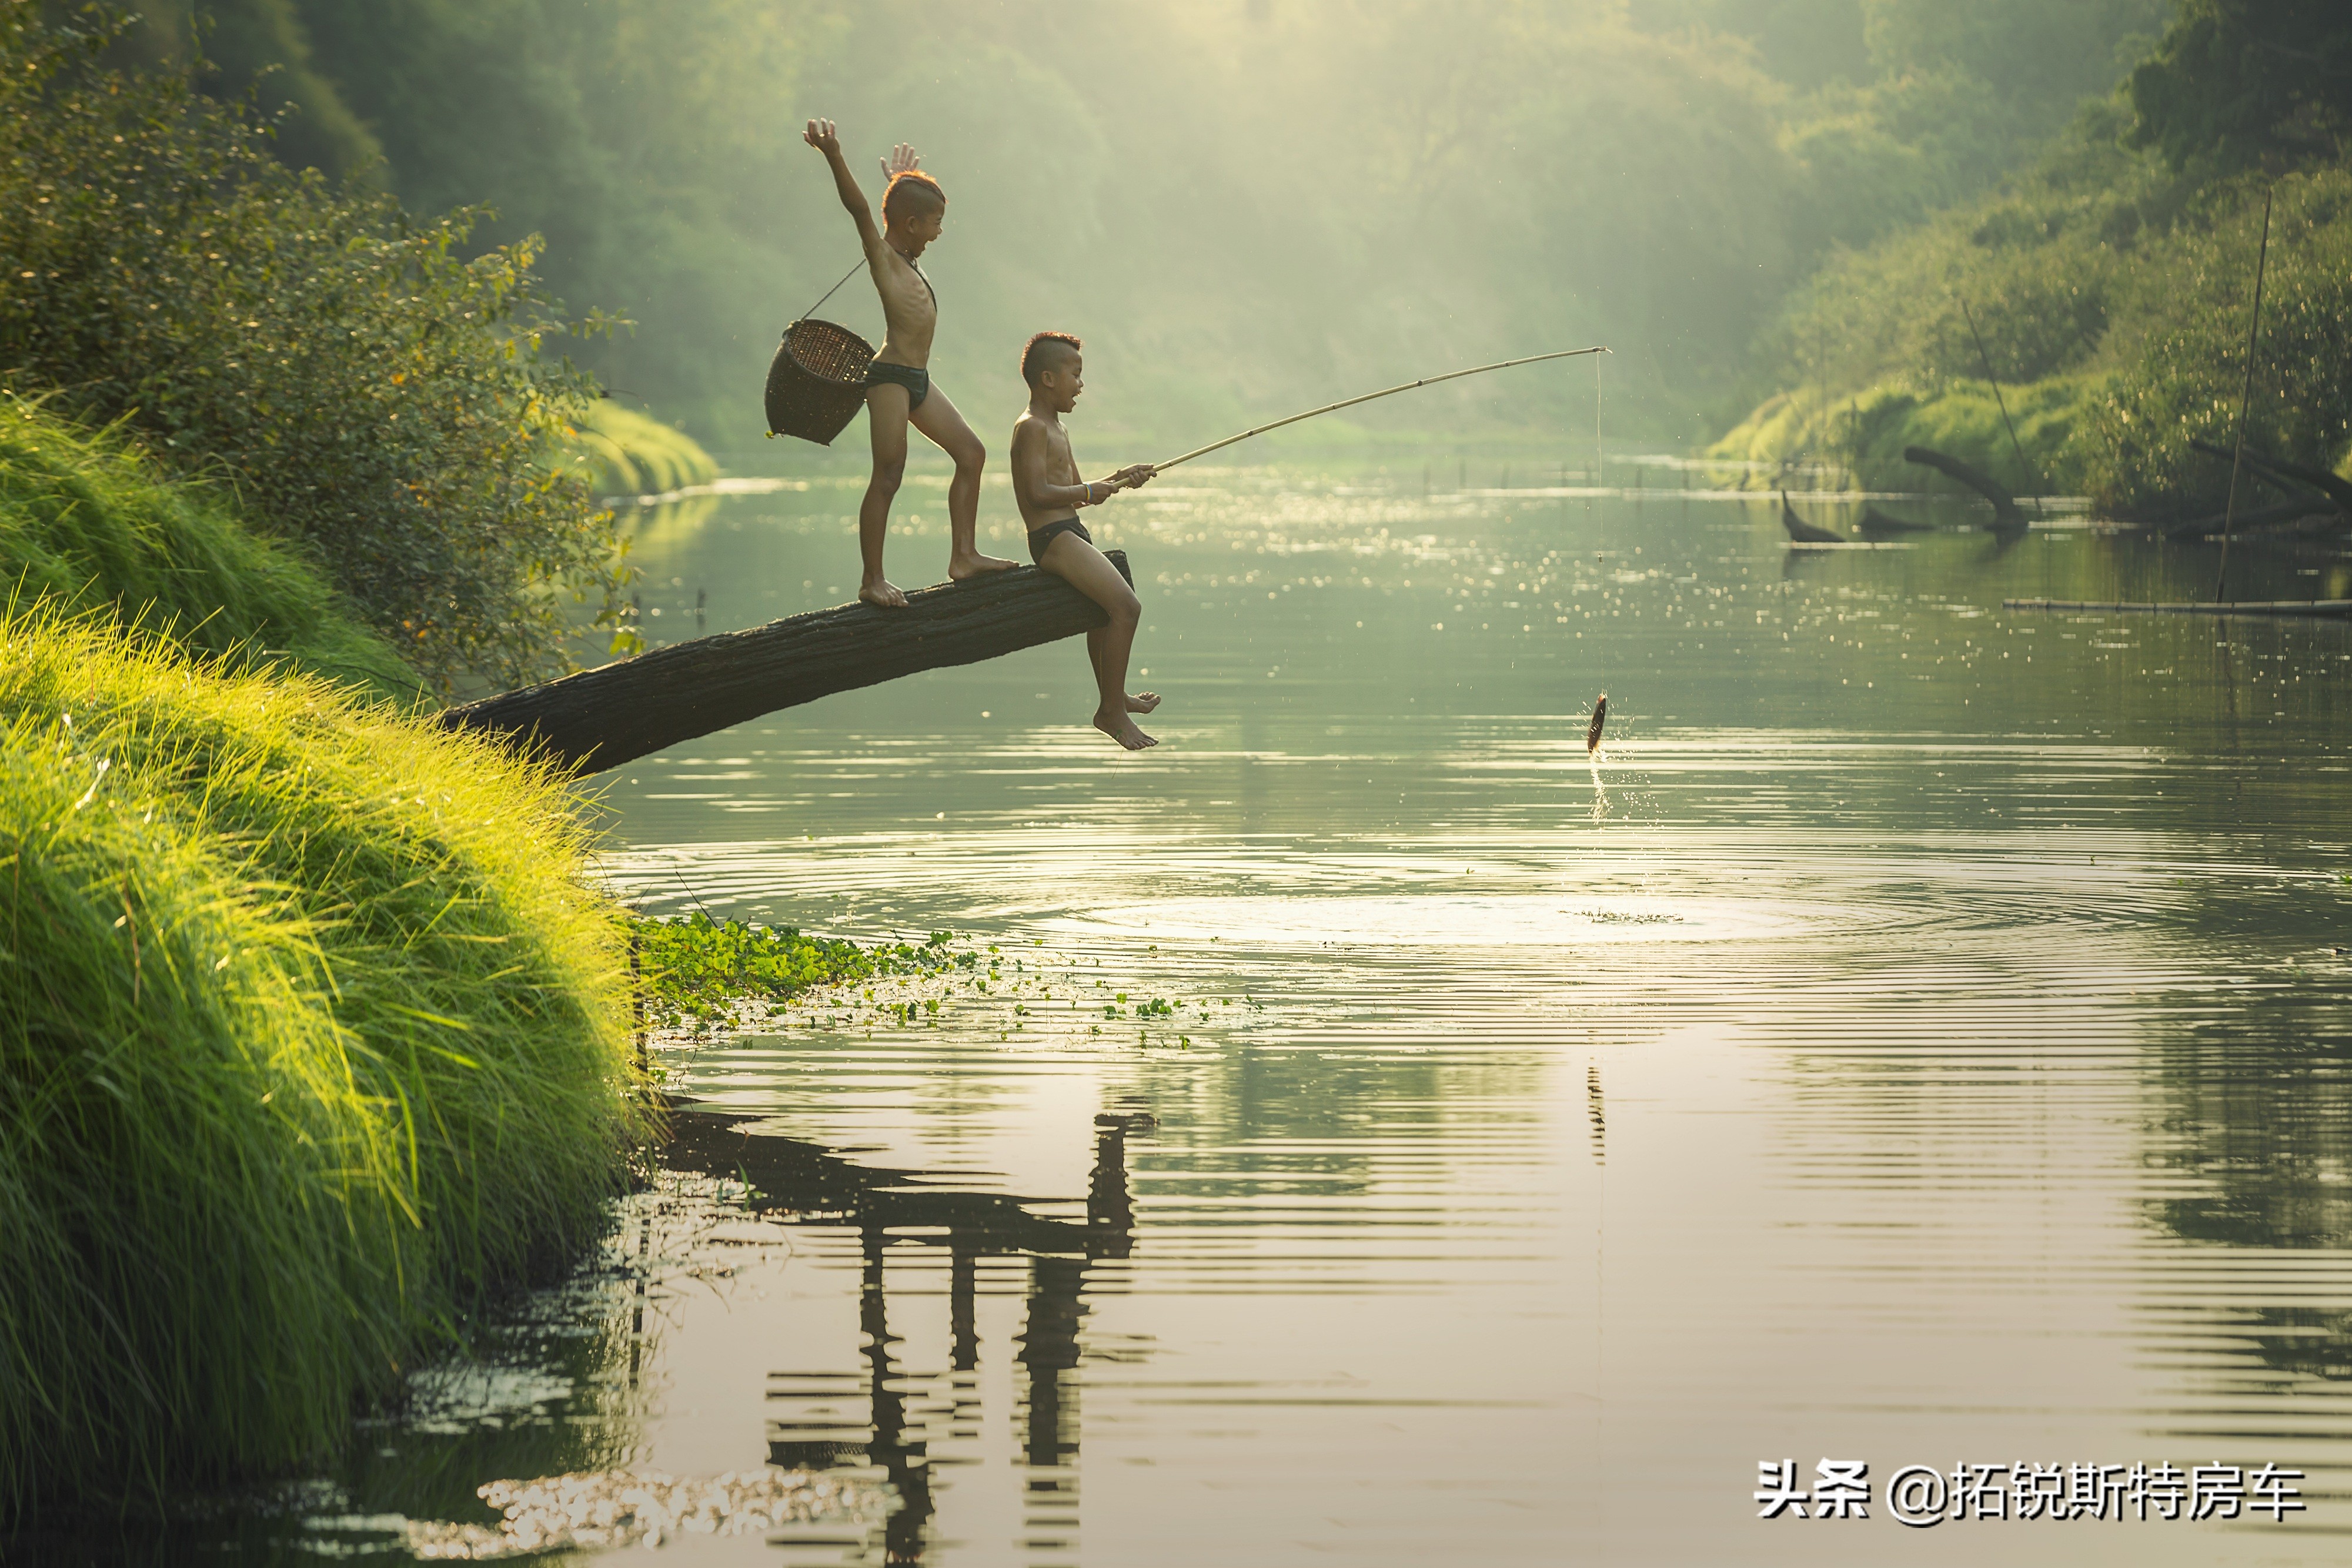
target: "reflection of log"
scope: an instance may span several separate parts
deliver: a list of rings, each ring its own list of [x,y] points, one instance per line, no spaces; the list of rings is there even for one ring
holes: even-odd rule
[[[571,769],[583,772],[610,768],[775,710],[933,668],[978,662],[1107,625],[1105,612],[1065,581],[1032,568],[1017,568],[963,583],[950,583],[911,592],[906,608],[891,612],[857,602],[783,619],[737,632],[694,639],[563,678],[447,709],[438,716],[445,727],[487,731],[532,747]],[[1110,559],[1132,581],[1123,551],[1112,550]]]
[[[1994,507],[1996,531],[2022,531],[2029,525],[2011,494],[1991,477],[1961,460],[1916,444],[1904,449],[1905,461],[1937,469],[1986,498]]]
[[[1844,536],[1806,522],[1798,517],[1790,502],[1786,491],[1780,493],[1782,525],[1791,541],[1802,543],[1848,543]]]
[[[1859,525],[1859,530],[1865,538],[1893,534],[1933,531],[1935,525],[1894,517],[1866,505]]]
[[[2238,512],[2231,522],[2231,529],[2240,535],[2270,531],[2302,532],[2325,532],[2345,524],[2347,516],[2323,497],[2303,495],[2283,502]],[[2173,540],[2194,540],[2221,534],[2225,521],[2224,514],[2217,513],[2164,528],[2164,538]]]

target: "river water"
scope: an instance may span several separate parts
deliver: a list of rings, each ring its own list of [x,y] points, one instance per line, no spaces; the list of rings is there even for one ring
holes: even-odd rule
[[[869,938],[950,929],[981,957],[931,1013],[853,994],[758,1032],[664,1051],[692,1113],[658,1183],[624,1207],[602,1264],[515,1323],[509,1357],[441,1371],[423,1413],[381,1431],[311,1534],[361,1543],[398,1518],[481,1519],[479,1483],[625,1463],[688,1478],[810,1462],[887,1490],[862,1514],[672,1544],[691,1561],[1050,1564],[1946,1562],[2339,1563],[2352,1525],[2352,629],[2338,623],[2003,612],[2004,595],[2176,600],[2210,594],[2214,552],[2051,527],[2016,541],[1945,531],[1896,549],[1791,551],[1759,501],[1427,488],[1418,462],[1397,471],[1189,470],[1094,515],[1132,558],[1146,609],[1134,685],[1162,693],[1158,750],[1129,757],[1086,727],[1092,690],[1075,642],[827,699],[638,762],[604,779],[614,883],[639,901]],[[855,587],[851,481],[648,513],[637,548],[655,642],[838,602]],[[2347,559],[2240,548],[2232,584],[2245,598],[2346,597]],[[1759,1466],[1811,1492],[1824,1464],[1866,1463],[1867,1518],[1759,1516]],[[929,580],[946,553],[940,491],[910,485],[891,561],[902,584]],[[1929,1466],[1948,1502],[1930,1526],[1889,1516],[1888,1478]],[[1606,746],[1588,759],[1585,714],[1607,692]],[[1008,497],[992,488],[983,515],[1009,545]]]

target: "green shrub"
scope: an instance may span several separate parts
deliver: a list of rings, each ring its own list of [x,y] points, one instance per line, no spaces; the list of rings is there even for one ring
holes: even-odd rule
[[[195,92],[187,71],[111,71],[100,60],[109,28],[85,35],[45,28],[32,5],[15,4],[0,23],[0,365],[21,388],[53,389],[62,409],[94,423],[125,420],[180,471],[218,474],[255,517],[305,542],[332,580],[427,677],[444,687],[468,672],[510,681],[556,667],[568,617],[556,591],[598,599],[605,620],[617,622],[621,580],[611,524],[577,477],[541,460],[593,388],[567,363],[540,351],[562,327],[531,277],[532,240],[463,258],[473,214],[414,222],[389,198],[289,171],[268,154],[268,129]]]
[[[364,705],[318,678],[223,671],[142,633],[38,609],[0,615],[0,1516],[47,1500],[118,1502],[129,1490],[225,1479],[313,1459],[345,1436],[355,1399],[382,1390],[476,1292],[512,1280],[590,1237],[644,1127],[628,1037],[618,925],[581,880],[582,839],[560,781],[499,750]]]
[[[29,401],[0,392],[0,598],[26,604],[45,596],[65,610],[105,610],[128,623],[168,633],[199,652],[254,658],[289,657],[331,678],[357,682],[414,700],[418,681],[380,637],[360,624],[317,572],[285,547],[257,536],[237,520],[225,493],[166,479],[129,443],[113,434],[83,431]]]

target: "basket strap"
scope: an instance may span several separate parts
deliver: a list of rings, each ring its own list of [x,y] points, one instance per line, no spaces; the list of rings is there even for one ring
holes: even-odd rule
[[[813,314],[814,310],[821,308],[824,302],[857,271],[859,267],[866,265],[862,256],[846,273],[813,305],[803,311],[800,319],[804,319]]]

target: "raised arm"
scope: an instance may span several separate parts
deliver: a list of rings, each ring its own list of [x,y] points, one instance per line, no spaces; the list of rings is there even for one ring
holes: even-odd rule
[[[856,224],[862,245],[870,261],[883,244],[868,202],[843,156],[835,123],[828,120],[810,120],[804,131],[804,141],[825,155],[835,180],[838,198]]]

